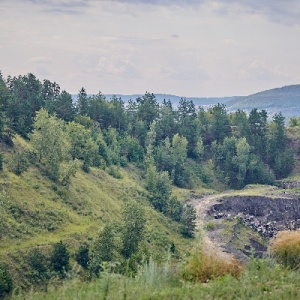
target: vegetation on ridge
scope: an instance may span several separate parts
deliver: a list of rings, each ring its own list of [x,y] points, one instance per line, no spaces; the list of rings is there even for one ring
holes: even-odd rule
[[[70,94],[61,90],[58,84],[48,80],[40,81],[32,74],[4,79],[0,72],[0,170],[0,296],[7,294],[15,287],[46,289],[50,280],[55,284],[73,276],[91,280],[99,277],[98,282],[105,285],[104,294],[109,292],[109,281],[117,281],[141,288],[135,280],[142,277],[141,268],[161,271],[163,255],[169,251],[172,257],[171,266],[186,257],[195,234],[195,209],[175,195],[178,189],[241,188],[248,184],[271,184],[276,179],[286,177],[294,167],[293,153],[290,149],[283,114],[277,113],[270,122],[266,112],[253,109],[248,115],[242,111],[228,113],[224,105],[218,104],[205,111],[202,107],[196,108],[191,100],[181,99],[176,110],[169,100],[159,104],[154,95],[149,93],[125,103],[119,98],[106,99],[101,93],[89,97],[84,88],[79,91],[77,101],[73,102]],[[239,263],[227,264],[210,257],[208,269],[210,273],[209,280],[229,273],[239,278],[240,272]],[[184,277],[172,273],[170,268],[166,282],[177,287],[183,287],[180,282]],[[203,271],[203,252],[188,267],[192,269],[198,267]],[[214,273],[220,264],[224,270],[221,274]]]

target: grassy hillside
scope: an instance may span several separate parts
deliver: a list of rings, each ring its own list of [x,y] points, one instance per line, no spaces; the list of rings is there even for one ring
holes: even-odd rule
[[[75,279],[65,283],[63,287],[58,289],[50,288],[47,294],[43,293],[33,293],[26,295],[25,299],[31,300],[36,300],[40,299],[49,300],[59,299],[64,300],[83,299],[87,300],[100,299],[120,300],[127,299],[134,300],[163,299],[167,300],[172,299],[245,299],[288,299],[290,300],[299,299],[300,295],[299,288],[299,272],[287,270],[269,260],[252,260],[240,278],[237,279],[231,276],[227,276],[204,283],[185,282],[178,279],[168,265],[163,269],[158,268],[156,264],[150,264],[143,267],[137,277],[133,278],[127,278],[113,274],[108,273],[99,279],[90,283],[82,283]],[[15,299],[24,299],[23,296],[16,296]]]
[[[269,115],[274,115],[275,113],[282,112],[285,117],[288,118],[292,116],[300,116],[300,85],[292,85],[279,88],[272,89],[244,97],[237,97],[232,100],[227,102],[226,105],[229,111],[234,111],[238,109],[249,111],[254,108],[260,110],[264,109],[268,111]]]
[[[20,149],[29,148],[29,143],[17,136],[14,148],[2,145],[2,150],[4,154],[4,169],[0,174],[0,262],[8,263],[9,268],[14,280],[14,286],[25,286],[30,285],[25,276],[28,269],[26,262],[26,256],[31,249],[38,247],[47,252],[51,245],[61,240],[68,244],[71,254],[70,258],[83,242],[91,242],[109,220],[112,223],[120,223],[123,204],[130,200],[137,200],[143,207],[146,214],[146,247],[153,256],[158,258],[169,249],[171,244],[175,244],[177,256],[181,256],[188,251],[192,240],[182,238],[179,232],[179,225],[152,208],[146,198],[146,192],[143,187],[141,171],[132,165],[120,170],[122,178],[118,179],[112,177],[104,170],[93,168],[88,174],[79,169],[68,188],[55,183],[44,176],[38,166],[31,164],[27,171],[18,176],[8,170],[7,166],[12,158],[12,154]]]

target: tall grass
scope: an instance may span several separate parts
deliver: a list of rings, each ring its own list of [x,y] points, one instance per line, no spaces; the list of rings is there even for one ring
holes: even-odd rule
[[[233,258],[224,257],[216,255],[216,253],[210,253],[202,247],[193,253],[184,271],[184,275],[183,275],[186,280],[190,280],[196,282],[200,282],[204,283],[217,278],[222,277],[226,275],[230,275],[235,278],[239,278],[243,270],[243,266],[240,261],[232,257]]]
[[[300,275],[298,271],[294,271],[283,268],[270,259],[253,259],[245,268],[238,279],[230,275],[226,275],[212,280],[207,283],[191,282],[186,280],[182,280],[179,273],[173,271],[171,264],[166,271],[165,267],[153,261],[144,264],[136,277],[127,277],[111,273],[106,273],[94,281],[90,282],[81,282],[76,278],[72,280],[64,282],[63,286],[57,288],[49,286],[47,293],[37,293],[33,292],[23,295],[14,295],[12,299],[21,300],[92,300],[96,299],[119,300],[169,300],[176,299],[180,300],[195,299],[259,299],[284,299],[293,300],[300,299]],[[169,278],[169,273],[177,278]]]
[[[283,231],[278,233],[275,238],[272,242],[270,248],[271,252],[277,260],[285,266],[294,269],[300,269],[300,230],[296,231]]]

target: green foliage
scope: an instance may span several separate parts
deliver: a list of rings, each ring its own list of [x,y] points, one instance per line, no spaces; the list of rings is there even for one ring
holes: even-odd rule
[[[24,151],[16,150],[18,151],[15,151],[8,161],[7,165],[9,170],[13,172],[17,175],[19,175],[28,169],[29,165],[29,158],[28,160],[29,155],[28,152]]]
[[[4,170],[3,169],[3,156],[1,152],[0,154],[0,171]]]
[[[143,260],[141,255],[165,246],[179,238],[175,232],[180,227],[184,236],[192,238],[195,228],[195,213],[191,207],[185,206],[176,198],[171,196],[172,184],[185,188],[198,187],[217,183],[240,189],[248,183],[273,183],[275,178],[287,176],[293,168],[293,154],[288,144],[283,115],[277,113],[269,123],[265,111],[252,110],[249,115],[242,111],[228,114],[224,105],[219,104],[206,110],[196,108],[192,100],[181,99],[178,109],[174,110],[170,101],[164,101],[160,106],[152,93],[146,93],[143,97],[130,101],[126,107],[121,99],[114,96],[108,101],[102,93],[89,97],[83,87],[79,93],[76,109],[71,96],[65,91],[60,92],[60,86],[45,79],[42,84],[33,74],[5,79],[0,76],[0,136],[1,142],[11,141],[15,131],[31,139],[29,147],[22,147],[26,142],[17,135],[14,140],[16,149],[8,149],[9,142],[1,148],[0,169],[4,158],[8,168],[4,168],[0,224],[1,244],[4,237],[4,249],[18,249],[19,238],[23,238],[27,248],[35,244],[52,244],[67,236],[78,246],[77,238],[94,235],[96,228],[102,228],[104,215],[115,221],[119,220],[122,201],[133,199],[135,205],[123,212],[124,222],[120,228],[112,255],[108,258],[102,256],[111,254],[110,250],[103,250],[93,253],[93,263],[89,265],[92,252],[80,247],[77,259],[84,266],[95,266],[101,270],[103,261],[115,256],[121,261],[123,273],[127,263],[131,271],[138,272],[138,265]],[[32,262],[28,257],[28,273],[42,282],[43,274],[43,264],[39,265],[34,261],[45,261],[41,253],[32,253]],[[138,201],[144,201],[145,195],[156,210],[164,214],[157,214],[148,207],[151,221],[149,234],[144,242],[145,220],[143,204],[137,205]],[[49,266],[62,276],[69,266],[57,267],[50,259]],[[101,246],[91,245],[93,250],[109,245],[109,232],[105,232]],[[26,157],[20,149],[27,149],[32,146],[29,169]],[[26,176],[13,176],[10,171],[20,174],[27,169]],[[46,174],[59,185],[42,178]],[[84,174],[79,168],[79,161],[83,170],[90,174]],[[161,231],[163,223],[168,225]],[[182,223],[176,225],[172,220]],[[119,180],[115,180],[108,173]]]
[[[242,138],[237,141],[236,146],[236,156],[233,157],[232,160],[233,165],[235,165],[237,169],[237,173],[236,177],[237,181],[236,185],[239,189],[240,188],[244,186],[246,182],[246,178],[247,170],[249,165],[250,151],[250,147],[246,140],[246,138]]]
[[[274,172],[276,178],[281,178],[285,177],[292,171],[294,164],[293,152],[289,149],[287,149],[287,136],[285,130],[285,119],[281,113],[274,115],[273,120],[268,125],[268,163]]]
[[[214,142],[212,146],[215,168],[221,172],[219,176],[226,183],[235,188],[241,188],[248,184],[253,183],[270,184],[275,180],[272,173],[266,164],[264,164],[260,158],[254,154],[250,152],[250,147],[245,138],[238,139],[234,137],[226,137],[222,145]]]
[[[267,159],[266,158],[267,144],[267,113],[265,110],[259,111],[255,108],[250,111],[248,122],[249,122],[250,132],[249,143],[253,148],[253,152],[263,160]]]
[[[212,231],[216,229],[217,227],[217,225],[215,223],[211,222],[210,222],[206,224],[205,229],[208,231]]]
[[[154,94],[149,93],[147,91],[143,97],[139,97],[136,99],[137,107],[137,116],[139,120],[143,120],[145,123],[148,129],[150,128],[150,124],[158,117],[159,109],[159,105],[154,95]]]
[[[121,173],[119,168],[115,166],[114,167],[113,165],[109,167],[108,170],[108,174],[117,179],[121,179],[122,177],[122,173]]]
[[[272,172],[268,167],[268,166],[263,163],[260,158],[253,154],[250,154],[249,162],[249,166],[247,171],[246,180],[247,184],[252,184],[256,183],[265,184],[273,184],[275,180],[275,177]]]
[[[76,260],[82,267],[86,269],[89,265],[90,260],[89,251],[90,250],[88,245],[86,244],[82,245],[81,244],[78,250],[75,255],[75,258]]]
[[[19,133],[26,138],[32,129],[34,118],[36,111],[40,110],[44,105],[44,99],[42,96],[42,91],[43,87],[41,83],[33,74],[30,73],[25,76],[11,77],[8,78],[7,83],[9,91],[9,95],[6,106],[6,115],[12,127],[12,129]]]
[[[264,299],[268,300],[291,299],[299,299],[300,294],[299,289],[299,272],[284,269],[279,265],[268,259],[252,259],[240,274],[237,279],[230,274],[229,270],[235,271],[233,267],[218,269],[218,263],[214,259],[204,263],[216,266],[211,271],[217,275],[207,282],[203,283],[195,283],[182,279],[180,272],[176,272],[171,263],[160,265],[154,261],[144,262],[136,276],[129,277],[117,275],[112,272],[108,272],[103,276],[94,281],[86,283],[79,283],[74,280],[65,282],[62,287],[56,288],[50,286],[48,293],[34,293],[15,295],[16,300],[27,298],[36,300],[73,299],[82,299],[91,300],[95,299],[95,295],[101,299],[129,299],[133,300],[146,299],[158,299],[162,300],[177,299],[183,300],[196,299],[239,299],[243,300],[252,299]],[[222,275],[221,271],[227,268],[227,275]],[[222,265],[228,265],[225,260]]]
[[[160,141],[164,141],[167,137],[170,141],[174,135],[178,132],[178,125],[176,121],[176,113],[173,108],[170,100],[166,101],[164,100],[159,109],[160,117],[156,122],[155,130],[156,132],[156,140],[158,145]]]
[[[120,145],[118,139],[119,136],[118,133],[115,128],[109,128],[107,132],[105,134],[105,140],[108,147],[107,146],[107,151],[108,159],[112,164],[119,165],[120,163],[120,150],[121,152]]]
[[[72,122],[67,125],[67,129],[66,131],[69,138],[70,147],[69,148],[70,154],[73,160],[76,159],[83,160],[82,168],[85,172],[89,171],[90,166],[92,166],[95,160],[98,155],[98,146],[96,142],[92,139],[91,134],[91,130],[86,128],[82,125],[76,122]]]
[[[44,101],[45,105],[44,107],[50,114],[54,114],[56,109],[56,100],[60,94],[60,86],[55,82],[53,83],[49,80],[45,79],[43,82],[42,93],[42,97]]]
[[[56,97],[54,104],[54,113],[55,111],[57,117],[67,122],[73,121],[75,117],[75,108],[73,103],[71,94],[67,93],[64,89],[61,94]]]
[[[143,160],[144,154],[144,150],[137,139],[137,138],[134,137],[129,135],[130,134],[126,134],[120,138],[120,151],[122,156],[128,158],[126,159],[130,162],[138,162]]]
[[[235,138],[240,138],[245,137],[248,141],[250,137],[250,126],[248,118],[246,112],[243,111],[239,109],[238,110],[230,115],[230,120],[232,131],[233,136],[237,137]]]
[[[146,219],[144,210],[141,205],[135,202],[127,202],[124,207],[122,212],[123,220],[123,230],[121,238],[122,240],[122,251],[121,251],[125,258],[129,258],[132,255],[137,252],[139,245],[143,239],[144,235]]]
[[[41,283],[45,283],[46,281],[50,279],[49,268],[48,270],[49,265],[48,258],[43,254],[39,248],[34,248],[29,252],[27,257],[28,263],[31,268],[32,272],[31,270],[30,276],[32,283],[36,284]]]
[[[294,116],[290,118],[288,122],[288,125],[291,127],[296,127],[300,125],[300,118],[295,116]]]
[[[181,219],[183,211],[183,206],[181,202],[176,198],[178,197],[171,197],[168,201],[167,206],[167,210],[166,214],[172,218],[175,221],[179,222]]]
[[[167,172],[157,172],[155,166],[151,165],[150,165],[147,170],[146,177],[146,188],[149,193],[149,200],[156,210],[163,212],[166,212],[168,202],[171,195],[172,188],[171,183],[171,181]]]
[[[51,267],[55,272],[59,273],[62,278],[66,276],[66,272],[68,272],[70,268],[69,261],[70,255],[68,250],[65,244],[61,241],[59,242],[54,244],[53,247],[52,252],[50,256],[50,263]]]
[[[88,102],[89,100],[85,89],[82,87],[77,96],[77,108],[79,115],[81,115],[83,116],[88,114],[88,106],[89,106]]]
[[[188,142],[186,138],[182,137],[178,134],[174,134],[171,145],[168,137],[163,142],[157,149],[155,157],[156,165],[159,171],[167,171],[170,178],[172,178],[173,183],[179,187],[188,187],[190,183],[189,173],[186,167],[187,155],[187,150]]]
[[[196,226],[196,213],[195,209],[190,205],[188,204],[183,207],[183,211],[181,217],[182,228],[182,232],[183,236],[191,238],[192,237],[194,237]]]
[[[187,153],[189,157],[196,158],[197,156],[197,143],[200,137],[201,130],[200,126],[199,119],[197,119],[196,109],[194,104],[192,100],[187,100],[183,98],[179,101],[178,112],[178,133],[182,136],[186,138],[187,142]]]
[[[108,223],[101,232],[98,237],[94,242],[92,246],[89,264],[89,268],[91,272],[99,276],[99,272],[102,271],[102,267],[104,262],[108,262],[112,261],[114,253],[115,247],[115,236],[114,229],[112,225]]]
[[[11,275],[6,265],[4,264],[0,264],[0,297],[4,297],[7,294],[11,292],[13,287],[13,283]]]
[[[66,138],[63,128],[64,124],[62,120],[58,119],[54,116],[50,116],[46,110],[41,109],[36,115],[33,132],[30,137],[33,148],[39,162],[44,166],[46,171],[51,179],[55,180],[59,180],[60,168],[60,164],[64,158],[67,151]]]
[[[71,181],[71,177],[74,177],[78,169],[78,161],[76,160],[72,160],[74,161],[68,161],[70,162],[63,164],[65,165],[60,166],[60,181],[63,186],[69,186],[69,185]]]
[[[210,131],[210,134],[216,142],[221,143],[222,143],[225,138],[225,137],[229,137],[231,133],[231,129],[228,115],[224,104],[218,104],[208,109],[208,114],[207,119],[208,117],[210,127],[206,129]]]

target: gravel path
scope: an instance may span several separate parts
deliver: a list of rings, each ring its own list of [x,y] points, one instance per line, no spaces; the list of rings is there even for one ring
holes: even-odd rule
[[[203,239],[204,250],[208,252],[223,258],[230,259],[234,256],[225,249],[226,244],[222,240],[222,229],[218,229],[218,225],[221,221],[208,216],[207,211],[214,205],[218,203],[220,199],[227,194],[221,194],[217,195],[211,195],[200,197],[195,196],[188,202],[196,209],[197,219],[196,218],[198,229],[203,231],[203,227],[208,223],[215,224],[217,228],[211,231],[205,231]]]

